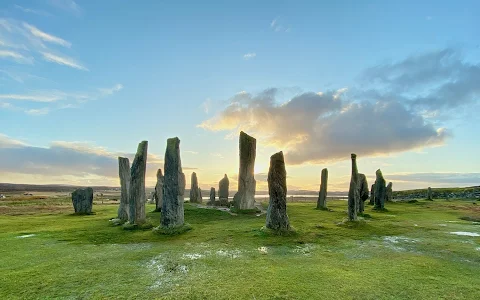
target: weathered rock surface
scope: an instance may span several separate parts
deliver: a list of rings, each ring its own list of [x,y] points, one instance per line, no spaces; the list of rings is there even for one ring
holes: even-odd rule
[[[145,185],[145,178],[147,158],[148,141],[142,141],[138,146],[136,154],[130,170],[129,202],[129,224],[135,224],[140,225],[146,223],[146,217],[145,206],[146,202]]]
[[[321,174],[321,181],[319,195],[317,202],[317,208],[320,209],[327,209],[326,200],[327,193],[328,177],[328,172],[327,168],[323,168]]]
[[[199,193],[198,182],[197,176],[195,172],[193,172],[191,176],[191,180],[190,197],[190,202],[193,203],[201,203],[202,201],[202,200]]]
[[[209,196],[209,200],[207,204],[208,205],[215,205],[216,203],[215,204],[216,196],[216,192],[214,187],[211,187]]]
[[[166,229],[184,226],[184,200],[183,196],[185,189],[185,176],[182,169],[180,154],[180,140],[176,137],[167,139],[167,144],[164,162],[164,169],[165,173],[164,177],[163,196],[164,197],[163,201],[161,217],[161,227]]]
[[[375,184],[373,184],[371,185],[370,196],[369,201],[369,205],[374,205],[375,189]]]
[[[256,154],[256,139],[248,135],[242,131],[239,137],[239,151],[240,161],[238,183],[238,190],[233,199],[235,208],[240,210],[253,209],[255,208],[255,198],[256,182],[254,178],[254,169]]]
[[[393,186],[392,182],[389,182],[386,188],[386,200],[387,202],[391,202],[393,199]]]
[[[201,201],[203,201],[202,191],[201,188],[198,188],[198,194]]]
[[[384,207],[386,196],[386,182],[380,169],[379,168],[376,172],[375,190],[374,195],[375,196],[374,209],[380,210],[384,209]]]
[[[223,180],[222,178],[219,182],[219,189],[218,193],[219,201],[220,206],[227,206],[229,205],[228,201],[229,191],[229,180],[227,174],[225,174]]]
[[[93,198],[93,189],[89,187],[87,188],[82,188],[75,190],[72,194],[72,201],[74,208],[75,213],[80,214],[91,214],[92,212]]]
[[[428,187],[427,192],[427,200],[433,200],[432,197],[432,191],[431,187]]]
[[[369,198],[369,193],[367,180],[365,175],[361,173],[358,173],[357,186],[359,193],[359,200],[357,210],[358,208],[358,213],[363,213],[364,211],[364,205],[365,201]]]
[[[156,206],[155,212],[156,211],[161,211],[163,203],[163,195],[164,177],[161,169],[158,169],[156,174],[157,180],[154,193],[154,198]]]
[[[283,152],[279,152],[271,156],[270,161],[270,166],[268,176],[269,202],[266,218],[266,227],[270,229],[284,231],[290,229],[289,219],[286,210],[286,197],[287,193],[286,172]]]
[[[129,201],[129,196],[130,174],[130,170],[129,159],[122,157],[118,157],[119,168],[120,188],[121,192],[120,197],[120,201],[117,218],[124,222],[128,221]]]
[[[358,209],[357,206],[359,202],[360,197],[358,187],[357,189],[358,181],[358,171],[356,161],[356,154],[351,154],[352,167],[351,174],[351,178],[348,196],[348,220],[351,221],[356,221],[357,219],[357,213]]]

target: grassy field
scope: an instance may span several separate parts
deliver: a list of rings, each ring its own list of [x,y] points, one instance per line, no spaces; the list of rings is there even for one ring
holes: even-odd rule
[[[272,235],[261,231],[266,216],[244,215],[235,216],[216,210],[198,208],[187,203],[185,207],[185,219],[194,229],[180,236],[162,236],[150,231],[127,231],[119,227],[110,226],[108,220],[116,215],[117,205],[96,201],[94,206],[95,216],[74,216],[69,198],[59,197],[22,197],[0,198],[0,299],[51,298],[80,299],[144,299],[148,298],[171,299],[480,299],[480,237],[455,235],[450,232],[480,233],[480,202],[472,200],[459,200],[410,203],[387,203],[388,212],[373,212],[369,206],[366,211],[370,216],[352,228],[340,222],[346,217],[346,201],[329,201],[331,212],[315,210],[315,203],[289,203],[288,210],[290,221],[297,231],[295,235],[286,237]],[[147,213],[151,223],[159,225],[160,213]],[[153,205],[148,205],[147,211],[153,211]],[[459,218],[470,217],[469,222]]]

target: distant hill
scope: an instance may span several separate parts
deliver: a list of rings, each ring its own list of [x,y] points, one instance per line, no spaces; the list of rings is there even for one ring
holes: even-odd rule
[[[70,192],[78,188],[86,187],[87,186],[64,185],[58,185],[54,184],[46,185],[21,184],[4,183],[0,183],[0,192],[15,192],[19,191],[32,192],[34,191],[39,192]],[[110,190],[118,190],[120,187],[96,186],[90,186],[96,191],[103,190],[101,191]]]

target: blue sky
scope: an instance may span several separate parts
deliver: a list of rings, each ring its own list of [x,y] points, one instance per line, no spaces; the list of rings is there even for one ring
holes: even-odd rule
[[[453,186],[478,184],[480,160],[477,156],[479,123],[480,69],[480,3],[476,1],[337,1],[154,1],[87,1],[59,0],[7,1],[0,2],[0,182],[99,184],[118,185],[116,157],[120,154],[132,157],[140,140],[148,140],[150,153],[147,185],[154,185],[156,168],[161,168],[167,138],[177,136],[181,139],[182,161],[188,179],[193,169],[198,173],[201,188],[213,187],[227,172],[234,187],[238,169],[238,132],[243,129],[258,139],[257,170],[260,189],[264,189],[270,154],[281,150],[285,151],[290,188],[318,189],[321,168],[329,167],[331,190],[348,190],[350,152],[359,153],[359,168],[372,183],[375,170],[381,168],[387,180],[391,179],[398,189],[432,186]]]

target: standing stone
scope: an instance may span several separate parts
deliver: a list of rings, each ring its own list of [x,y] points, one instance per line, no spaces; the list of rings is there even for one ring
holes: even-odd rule
[[[184,201],[183,197],[185,186],[185,176],[182,170],[179,144],[180,146],[180,140],[176,137],[167,140],[167,145],[165,154],[164,165],[165,176],[164,177],[163,195],[164,197],[162,206],[161,221],[161,227],[168,228],[180,227],[184,225]]]
[[[200,201],[203,202],[203,199],[202,192],[201,188],[198,188],[198,193]]]
[[[361,173],[358,174],[357,186],[359,193],[359,197],[358,208],[357,206],[358,211],[356,212],[363,214],[364,210],[364,202],[368,199],[369,195],[368,186],[367,180],[365,175]]]
[[[360,199],[359,192],[357,187],[358,177],[358,171],[356,161],[356,154],[351,153],[351,157],[352,165],[351,178],[348,196],[348,220],[351,221],[356,221],[357,219],[357,210],[358,212],[357,206],[359,202],[359,197]]]
[[[191,176],[191,180],[190,197],[190,202],[193,203],[201,203],[202,201],[202,200],[199,194],[198,181],[197,176],[195,172],[193,172]]]
[[[317,202],[317,209],[327,209],[326,202],[327,191],[328,177],[328,172],[327,168],[324,168],[321,173],[321,181],[319,195]]]
[[[392,182],[389,182],[386,188],[386,200],[387,202],[391,202],[393,199],[393,186]]]
[[[129,199],[130,172],[129,159],[122,157],[118,157],[119,168],[120,188],[121,192],[120,199],[120,203],[118,211],[118,218],[123,222],[128,221]]]
[[[374,205],[375,188],[375,184],[372,184],[371,188],[370,193],[369,205]]]
[[[156,206],[155,211],[159,212],[160,211],[161,211],[163,203],[163,195],[164,177],[161,169],[158,169],[156,174],[157,180],[154,193],[155,197],[154,196]]]
[[[266,227],[273,230],[281,231],[285,231],[290,229],[289,219],[286,210],[286,197],[287,193],[286,172],[283,152],[281,151],[271,156],[268,177],[269,201],[266,218]]]
[[[219,182],[219,189],[218,193],[219,201],[220,206],[228,206],[229,186],[229,180],[227,174],[225,174],[223,180],[222,178]]]
[[[207,205],[213,205],[211,206],[215,205],[216,193],[215,188],[213,187],[211,187],[210,192],[209,199],[209,203],[208,201]]]
[[[253,209],[255,208],[255,198],[256,182],[254,178],[254,169],[256,154],[256,139],[248,135],[242,131],[239,137],[239,151],[240,161],[238,181],[238,190],[233,199],[235,208],[240,210]]]
[[[148,141],[142,141],[138,146],[136,155],[132,164],[130,172],[129,201],[129,224],[135,224],[140,225],[146,222],[146,217],[145,206],[146,202],[145,185],[145,178],[147,157]]]
[[[93,198],[93,189],[89,187],[88,188],[80,189],[75,190],[72,194],[72,201],[74,208],[75,213],[78,214],[91,214],[92,212]]]
[[[376,172],[375,190],[374,194],[375,198],[374,203],[374,209],[379,210],[383,210],[384,208],[385,201],[386,195],[386,182],[380,169],[379,168]]]
[[[433,200],[432,195],[432,191],[431,187],[428,187],[427,192],[427,200]]]

